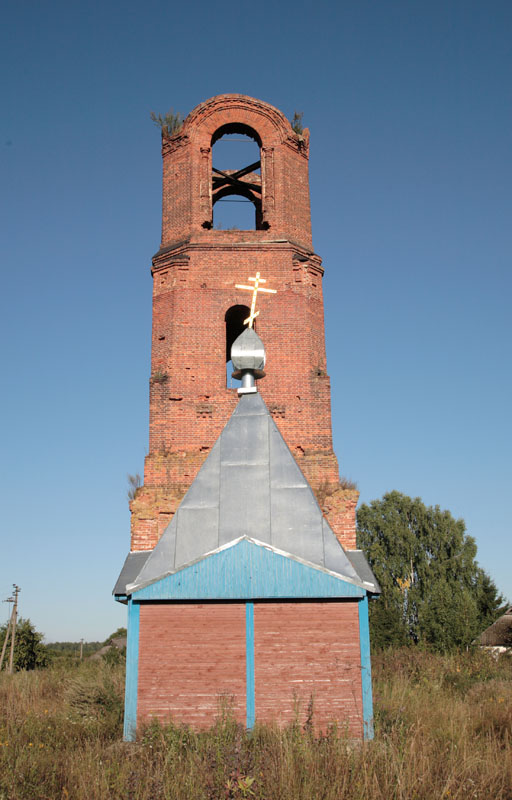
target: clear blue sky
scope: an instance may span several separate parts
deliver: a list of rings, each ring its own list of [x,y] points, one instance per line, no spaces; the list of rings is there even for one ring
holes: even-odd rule
[[[324,278],[328,365],[332,383],[335,446],[343,474],[355,479],[366,502],[394,489],[450,510],[477,540],[480,563],[512,600],[510,507],[511,475],[511,151],[512,5],[509,0],[358,0],[331,2],[145,2],[9,0],[3,7],[0,52],[3,91],[1,104],[2,434],[0,599],[7,597],[12,581],[21,585],[20,609],[48,639],[102,639],[125,621],[125,611],[109,595],[130,543],[126,473],[142,472],[147,445],[151,304],[150,261],[160,238],[161,164],[159,131],[150,123],[149,110],[187,112],[206,98],[225,92],[245,93],[272,103],[290,117],[299,109],[311,131],[310,172],[314,243],[327,271]]]

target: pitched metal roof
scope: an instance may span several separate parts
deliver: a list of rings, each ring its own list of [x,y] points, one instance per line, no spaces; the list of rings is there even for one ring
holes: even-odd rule
[[[374,594],[381,594],[381,588],[362,550],[358,549],[356,550],[347,550],[345,551],[353,566],[363,582],[366,584],[369,591]]]
[[[125,584],[127,594],[134,592],[245,538],[310,565],[330,572],[371,592],[375,591],[376,579],[371,575],[371,586],[347,556],[322,513],[312,490],[275,424],[260,394],[256,393],[242,395],[236,408],[162,536],[136,576]]]
[[[146,551],[130,552],[127,556],[112,593],[115,595],[126,595],[126,585],[134,581],[149,556],[151,551]]]

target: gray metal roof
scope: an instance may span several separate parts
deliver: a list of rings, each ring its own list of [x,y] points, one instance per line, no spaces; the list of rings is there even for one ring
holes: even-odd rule
[[[275,424],[260,394],[242,395],[236,408],[162,536],[134,579],[126,585],[128,594],[155,582],[245,537],[305,563],[329,571],[372,592],[347,556],[322,513],[312,490]]]
[[[370,567],[363,551],[358,549],[359,550],[345,550],[346,554],[349,558],[354,568],[363,582],[367,585],[368,591],[374,594],[381,594],[381,588]]]
[[[481,633],[473,642],[481,646],[491,646],[512,647],[512,607],[509,607],[502,616]]]
[[[135,579],[147,560],[152,551],[146,551],[130,552],[126,558],[120,574],[113,590],[113,595],[126,595],[126,585],[132,583]]]

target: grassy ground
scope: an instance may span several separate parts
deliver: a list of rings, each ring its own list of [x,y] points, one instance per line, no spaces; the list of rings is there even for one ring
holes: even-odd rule
[[[373,659],[376,720],[376,740],[355,748],[334,732],[320,739],[296,727],[281,732],[271,727],[258,727],[249,735],[225,717],[208,732],[196,733],[177,727],[149,727],[135,745],[121,742],[123,666],[89,663],[73,668],[58,666],[39,672],[0,675],[0,800],[155,800],[175,798],[197,800],[252,798],[259,800],[417,800],[450,799],[512,800],[512,657],[496,662],[482,652],[440,657],[409,649],[381,654]]]

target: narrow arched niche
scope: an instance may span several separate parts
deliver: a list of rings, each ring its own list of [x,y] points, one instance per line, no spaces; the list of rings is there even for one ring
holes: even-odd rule
[[[245,321],[248,317],[250,313],[249,307],[242,305],[234,305],[228,309],[225,315],[226,351],[226,388],[236,388],[242,384],[230,376],[233,371],[231,359],[231,349],[234,342],[238,336],[242,333],[246,326]]]

